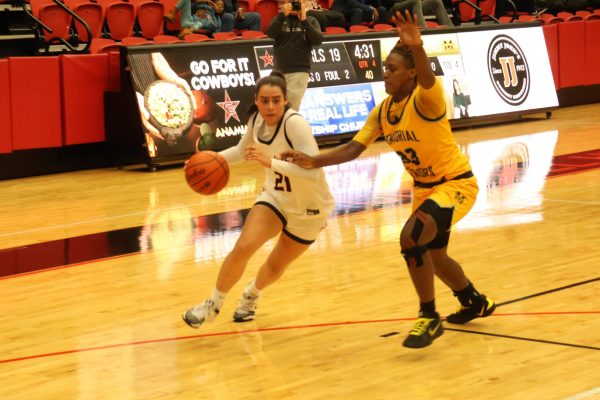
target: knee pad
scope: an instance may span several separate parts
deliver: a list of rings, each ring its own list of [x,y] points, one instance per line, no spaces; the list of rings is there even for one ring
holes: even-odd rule
[[[410,267],[418,267],[423,266],[423,262],[422,255],[426,253],[429,249],[425,246],[420,246],[418,245],[413,247],[405,249],[401,249],[402,255],[406,261],[407,265]]]
[[[453,213],[453,208],[442,208],[434,201],[430,199],[427,199],[420,205],[414,215],[419,215],[419,212],[430,215],[435,221],[438,231],[436,236],[432,241],[427,244],[427,247],[434,249],[443,248],[447,246],[449,238],[449,232],[451,225]],[[415,223],[415,229],[413,233],[416,231],[417,227]],[[418,234],[420,234],[419,230]]]

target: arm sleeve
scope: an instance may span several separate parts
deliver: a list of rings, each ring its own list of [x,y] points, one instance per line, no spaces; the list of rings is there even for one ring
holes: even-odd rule
[[[435,120],[441,118],[446,112],[445,100],[443,87],[440,80],[436,78],[434,85],[429,90],[419,86],[419,90],[415,96],[415,101],[418,112],[427,119]]]
[[[323,35],[318,21],[315,17],[307,16],[306,20],[302,21],[302,25],[307,37],[308,42],[313,46],[320,45],[323,41]]]
[[[298,115],[295,115],[288,118],[284,123],[284,131],[292,144],[293,149],[304,153],[311,156],[318,155],[320,152],[310,126],[304,118]],[[320,169],[318,168],[308,170],[296,165],[283,160],[273,159],[271,168],[276,171],[288,176],[312,180],[316,180],[319,175]]]
[[[266,32],[269,37],[273,39],[275,39],[279,34],[282,30],[283,25],[285,18],[284,14],[280,12],[275,18],[273,18]]]
[[[252,133],[253,125],[248,124],[247,130],[240,140],[237,145],[228,148],[218,153],[224,157],[228,164],[234,164],[239,162],[244,161],[244,149],[253,141],[252,137]],[[249,121],[253,119],[253,116],[250,116]]]
[[[367,147],[371,144],[382,134],[382,130],[381,125],[379,119],[380,111],[383,105],[383,102],[380,102],[377,106],[372,109],[367,118],[364,125],[361,129],[352,139],[362,144]]]

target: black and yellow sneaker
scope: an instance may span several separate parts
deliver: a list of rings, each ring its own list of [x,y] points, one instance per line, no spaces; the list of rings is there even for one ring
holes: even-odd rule
[[[439,316],[435,318],[427,318],[420,316],[417,320],[413,328],[403,343],[403,347],[414,348],[422,348],[431,344],[433,340],[443,334],[444,330]]]
[[[496,304],[490,299],[483,295],[481,295],[482,299],[482,303],[470,306],[465,306],[461,305],[458,310],[454,313],[447,316],[446,321],[453,324],[464,324],[476,318],[481,318],[486,317],[492,314],[496,308]]]

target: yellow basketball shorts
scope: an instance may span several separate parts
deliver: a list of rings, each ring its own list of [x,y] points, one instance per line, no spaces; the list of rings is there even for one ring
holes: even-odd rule
[[[476,177],[465,178],[467,179],[450,180],[430,188],[413,187],[413,201],[412,212],[414,213],[425,200],[430,199],[434,201],[442,208],[453,208],[452,225],[461,220],[472,208],[475,203],[479,190]]]

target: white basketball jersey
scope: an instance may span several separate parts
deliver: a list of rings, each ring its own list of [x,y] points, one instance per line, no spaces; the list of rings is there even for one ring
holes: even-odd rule
[[[272,160],[272,168],[265,168],[265,182],[263,187],[277,202],[276,207],[287,213],[297,215],[329,215],[334,207],[334,199],[331,193],[322,168],[308,170],[282,160]],[[298,150],[310,155],[315,155],[319,154],[318,146],[307,121],[300,115],[290,109],[284,115],[280,123],[274,130],[266,125],[259,113],[255,117],[250,117],[247,134],[251,133],[254,144],[271,158],[286,150]]]

